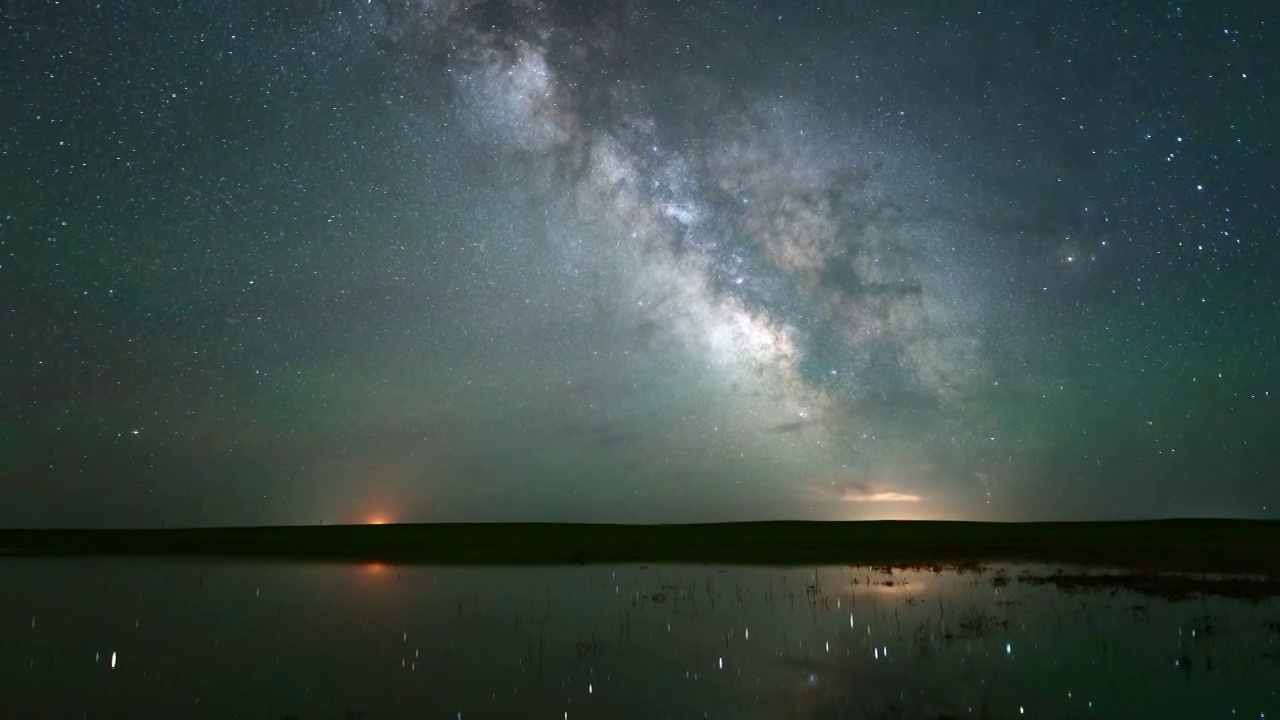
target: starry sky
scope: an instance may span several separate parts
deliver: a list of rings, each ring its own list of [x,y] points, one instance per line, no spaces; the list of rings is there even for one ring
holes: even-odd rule
[[[1280,517],[1280,132],[1280,9],[1267,2],[976,0],[883,3],[381,0],[42,2],[6,3],[0,47],[0,525],[144,525],[493,520],[650,522],[779,518],[1103,519],[1181,515]]]

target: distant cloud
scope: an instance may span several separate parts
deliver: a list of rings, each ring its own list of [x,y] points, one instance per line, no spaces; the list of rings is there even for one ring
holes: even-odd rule
[[[642,438],[639,432],[623,429],[604,423],[582,425],[571,422],[562,426],[561,432],[567,439],[579,441],[593,447],[602,448],[611,448],[636,442]]]
[[[877,488],[865,483],[855,482],[846,484],[840,489],[840,500],[846,502],[875,503],[913,503],[920,502],[921,496],[914,494],[897,492],[881,488]]]
[[[807,419],[800,420],[783,423],[775,425],[769,428],[767,432],[774,433],[795,433],[803,430],[816,422],[815,420]]]

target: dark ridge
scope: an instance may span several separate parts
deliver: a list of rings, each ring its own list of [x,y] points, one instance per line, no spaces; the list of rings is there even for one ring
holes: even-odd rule
[[[785,566],[835,564],[902,566],[1002,562],[1038,562],[1159,572],[1246,573],[1280,577],[1280,521],[1180,519],[1120,522],[1000,523],[913,521],[808,522],[795,521],[670,525],[632,525],[521,523],[428,524],[154,529],[58,529],[0,530],[0,554],[39,556],[178,556],[371,561],[449,565],[540,565],[622,563],[687,563]]]

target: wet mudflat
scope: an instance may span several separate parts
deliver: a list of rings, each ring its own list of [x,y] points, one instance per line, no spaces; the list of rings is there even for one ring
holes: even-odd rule
[[[1145,573],[1030,564],[776,567],[629,564],[546,567],[434,567],[372,563],[317,563],[175,559],[8,558],[0,566],[0,716],[34,718],[584,718],[1121,718],[1144,717],[1259,718],[1280,714],[1280,591],[1266,577]]]

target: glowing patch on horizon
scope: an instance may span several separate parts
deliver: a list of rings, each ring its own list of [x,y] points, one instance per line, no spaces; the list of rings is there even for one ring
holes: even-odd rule
[[[904,502],[907,503],[915,503],[921,500],[921,496],[906,493],[890,492],[880,492],[868,494],[862,494],[851,491],[847,491],[842,494],[841,500],[848,502],[877,503]]]
[[[863,482],[855,482],[846,484],[839,488],[839,497],[842,502],[873,503],[917,503],[922,500],[922,496],[912,493],[908,493],[887,489],[884,484],[870,484]]]

